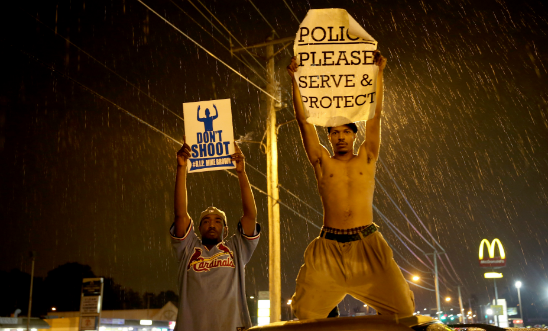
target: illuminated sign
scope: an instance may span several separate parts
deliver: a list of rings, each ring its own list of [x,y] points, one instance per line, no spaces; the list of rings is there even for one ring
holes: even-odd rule
[[[503,274],[501,273],[491,272],[489,272],[484,274],[484,278],[503,278]]]
[[[504,249],[499,239],[495,238],[490,244],[487,239],[483,239],[480,244],[479,251],[479,263],[481,267],[503,267],[506,265],[506,261]],[[486,245],[488,250],[489,258],[484,258],[484,244]],[[495,246],[498,246],[499,250],[500,256],[495,257]]]

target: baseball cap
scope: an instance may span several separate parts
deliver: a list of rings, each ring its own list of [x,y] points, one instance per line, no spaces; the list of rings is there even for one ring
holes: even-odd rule
[[[341,124],[348,127],[355,133],[359,132],[358,131],[358,128],[356,124],[354,123],[349,123],[345,124]],[[328,133],[330,133],[330,132],[333,127],[327,127]]]
[[[199,223],[201,224],[202,219],[206,216],[210,214],[214,214],[220,216],[223,220],[226,226],[227,220],[226,222],[226,217],[225,213],[221,210],[213,206],[212,206],[210,207],[209,207],[201,213]]]

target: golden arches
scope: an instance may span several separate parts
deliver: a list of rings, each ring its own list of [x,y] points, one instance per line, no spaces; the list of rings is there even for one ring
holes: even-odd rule
[[[505,260],[505,252],[501,242],[499,239],[495,238],[491,243],[486,239],[483,239],[480,244],[479,251],[479,260],[483,260],[484,256],[483,251],[484,253],[484,244],[487,245],[488,252],[489,256],[492,260],[495,256],[495,244],[498,246],[500,254],[500,258]]]

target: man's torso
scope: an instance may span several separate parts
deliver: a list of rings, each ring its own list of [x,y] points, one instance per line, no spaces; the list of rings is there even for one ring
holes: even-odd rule
[[[363,155],[357,155],[348,161],[341,161],[331,157],[323,157],[321,162],[314,166],[318,183],[318,187],[324,208],[324,225],[328,227],[343,229],[348,229],[370,224],[373,222],[372,208],[373,196],[375,184],[375,169],[376,163],[374,159],[369,159],[364,151]]]
[[[177,330],[199,330],[214,327],[220,330],[231,330],[247,324],[242,318],[242,310],[245,306],[240,302],[242,289],[240,283],[238,254],[234,246],[234,240],[221,243],[209,250],[197,240],[195,247],[189,247],[191,251],[190,258],[184,262],[187,275],[186,280],[183,285],[185,294],[180,321],[183,327]],[[220,311],[208,318],[203,313],[216,306]]]

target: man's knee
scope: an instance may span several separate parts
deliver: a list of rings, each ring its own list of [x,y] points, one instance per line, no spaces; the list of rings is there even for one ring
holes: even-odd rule
[[[291,309],[294,315],[300,320],[311,319],[317,319],[326,318],[333,309],[340,301],[332,300],[328,297],[323,298],[322,300],[318,300],[318,298],[308,298],[298,297],[295,293],[292,298],[291,305]],[[337,301],[333,303],[327,303],[331,301]]]

